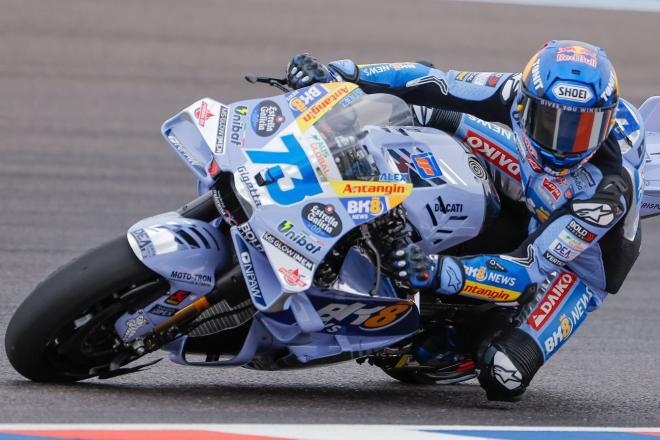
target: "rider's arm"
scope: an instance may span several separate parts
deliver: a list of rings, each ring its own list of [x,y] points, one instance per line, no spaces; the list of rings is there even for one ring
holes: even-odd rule
[[[413,105],[412,109],[415,120],[415,125],[438,129],[452,136],[458,141],[463,143],[489,167],[490,175],[499,193],[507,196],[513,200],[522,200],[521,167],[515,137],[513,131],[499,124],[489,122],[467,113]]]
[[[465,273],[455,285],[463,287],[451,290],[445,284],[456,276],[447,273],[447,264],[435,264],[428,275],[429,268],[408,256],[406,275],[420,282],[414,286],[433,287],[440,294],[457,294],[468,297],[497,301],[513,301],[518,299],[529,284],[541,285],[553,272],[569,269],[581,277],[590,270],[603,270],[600,262],[590,258],[590,253],[597,257],[607,250],[598,244],[624,217],[630,202],[631,188],[630,182],[621,175],[605,175],[590,197],[572,200],[556,211],[538,227],[512,253],[503,255],[483,255],[459,258]],[[606,274],[599,273],[589,281],[593,287],[602,291],[609,291]],[[435,260],[442,263],[442,257]],[[616,249],[606,249],[611,252]]]
[[[328,66],[344,80],[356,83],[367,93],[384,93],[395,94],[411,104],[447,109],[472,114],[484,120],[510,124],[509,111],[519,83],[519,75],[510,73],[451,71],[444,72],[427,63],[419,63],[407,62],[357,65],[349,60],[332,61]]]
[[[625,215],[630,202],[631,184],[623,175],[611,174],[604,177],[591,197],[571,200],[555,212],[544,222],[510,255],[480,256],[462,259],[466,275],[466,283],[462,295],[475,297],[480,288],[503,288],[504,292],[499,300],[516,299],[528,283],[542,284],[553,272],[569,269],[583,279],[589,279],[589,284],[602,292],[616,290],[618,286],[608,285],[608,278],[600,262],[602,252],[615,251],[598,244]],[[500,265],[506,269],[506,276],[513,278],[515,282],[508,280],[509,286],[502,284],[502,277],[492,280],[485,279],[477,272],[481,266],[486,267],[488,260],[493,265]]]

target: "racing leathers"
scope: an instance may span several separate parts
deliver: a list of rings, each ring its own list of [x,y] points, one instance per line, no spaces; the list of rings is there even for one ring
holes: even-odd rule
[[[516,131],[519,116],[516,102],[520,74],[490,72],[440,71],[428,63],[392,63],[357,65],[348,59],[328,64],[336,79],[357,83],[366,93],[393,93],[412,105],[419,125],[441,129],[462,142],[486,165],[501,197],[526,206],[529,220],[525,238],[512,253],[461,257],[462,269],[457,275],[454,264],[440,264],[434,275],[441,281],[433,283],[439,294],[453,294],[482,300],[515,303],[531,285],[539,289],[533,300],[525,306],[519,324],[514,328],[494,335],[480,353],[480,380],[490,398],[512,400],[522,393],[540,366],[558,350],[583,322],[588,312],[599,307],[608,293],[617,293],[638,255],[641,238],[639,224],[639,205],[643,183],[644,145],[638,111],[623,99],[619,101],[615,126],[604,143],[593,157],[575,173],[557,177],[545,174],[527,151],[530,147]]]

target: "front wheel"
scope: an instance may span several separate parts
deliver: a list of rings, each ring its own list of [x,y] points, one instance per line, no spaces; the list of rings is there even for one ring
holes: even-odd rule
[[[81,380],[94,376],[91,370],[100,371],[116,358],[123,346],[114,328],[115,321],[127,311],[135,311],[166,292],[167,284],[139,261],[132,251],[125,236],[120,237],[86,253],[57,270],[36,287],[15,312],[8,326],[5,338],[5,347],[8,358],[12,365],[20,374],[33,381],[64,382]]]

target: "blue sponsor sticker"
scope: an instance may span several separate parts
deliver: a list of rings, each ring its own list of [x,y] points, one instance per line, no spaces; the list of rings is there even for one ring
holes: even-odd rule
[[[320,84],[314,84],[312,86],[300,89],[286,95],[286,98],[290,109],[296,118],[299,116],[317,102],[329,92]]]
[[[342,231],[343,226],[341,219],[336,213],[333,205],[325,205],[321,203],[313,203],[305,205],[302,211],[302,218],[305,225],[311,232],[319,236],[329,238],[337,237]]]
[[[254,266],[248,247],[242,240],[236,240],[239,251],[239,261],[249,293],[255,303],[265,307],[266,303],[257,278]]]
[[[349,216],[356,222],[361,223],[372,219],[384,213],[387,209],[386,197],[378,196],[376,197],[366,197],[342,198],[341,200]]]
[[[277,181],[271,183],[266,186],[268,192],[273,201],[281,205],[291,205],[302,201],[307,197],[322,193],[323,191],[319,183],[314,170],[301,145],[294,135],[285,135],[281,139],[286,149],[285,151],[246,150],[247,157],[255,164],[268,164],[273,165],[269,170],[272,175],[284,175],[280,165],[292,165],[298,167],[302,178],[290,178],[293,185],[290,189],[282,190]]]
[[[408,180],[408,175],[403,173],[381,173],[379,177],[379,181],[393,182],[406,183]]]
[[[584,284],[580,283],[575,291],[573,291],[564,303],[559,309],[554,312],[554,317],[546,326],[545,330],[539,337],[538,341],[542,347],[546,358],[547,359],[557,351],[567,340],[586,317],[590,300],[593,296],[593,292]]]
[[[425,179],[429,179],[439,177],[443,175],[439,167],[435,158],[431,152],[426,152],[424,153],[415,154],[411,156],[412,163],[415,168],[421,177]]]
[[[356,99],[365,94],[361,89],[357,88],[356,88],[338,103],[343,107],[346,107],[352,103]]]
[[[279,106],[276,102],[269,100],[264,100],[257,105],[253,110],[251,116],[251,124],[254,132],[261,137],[267,137],[272,135],[278,131],[285,119]]]

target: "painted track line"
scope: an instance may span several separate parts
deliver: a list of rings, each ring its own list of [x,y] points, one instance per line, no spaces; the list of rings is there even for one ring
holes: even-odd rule
[[[636,439],[660,439],[660,428],[645,427],[625,428],[595,427],[527,427],[448,425],[367,425],[255,424],[0,424],[0,440],[74,439],[95,440],[135,440],[147,438],[166,440],[196,439],[203,440],[276,440],[299,439],[314,440],[357,439],[399,440],[403,438],[412,440],[479,439],[561,439],[576,440],[615,439],[619,440]]]

